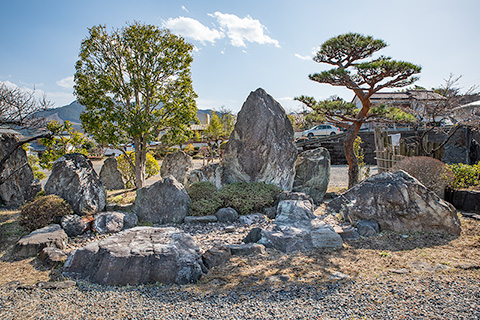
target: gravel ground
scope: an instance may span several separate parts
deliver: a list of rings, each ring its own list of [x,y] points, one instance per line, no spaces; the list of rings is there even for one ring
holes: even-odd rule
[[[211,292],[203,293],[195,292],[189,287],[165,286],[111,287],[86,284],[80,284],[74,288],[58,290],[35,289],[31,290],[2,288],[0,292],[0,319],[181,319],[480,319],[480,299],[478,275],[465,273],[444,281],[441,275],[416,278],[403,275],[401,279],[374,279],[332,282],[320,286],[298,285],[271,288],[263,287],[252,287],[218,293]]]

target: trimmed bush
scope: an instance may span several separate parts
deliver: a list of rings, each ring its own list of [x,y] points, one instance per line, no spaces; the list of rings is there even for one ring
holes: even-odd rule
[[[218,197],[216,188],[211,182],[205,181],[201,181],[191,184],[188,189],[188,193],[192,201],[190,208],[190,214],[196,216],[200,216],[211,215],[215,214],[217,210],[221,208],[224,202]]]
[[[452,188],[458,189],[467,188],[480,185],[480,162],[474,165],[460,164],[455,164],[447,165],[453,172],[454,176],[454,180],[452,184]]]
[[[201,182],[196,182],[192,184],[188,187],[188,193],[192,201],[194,201],[202,199],[207,199],[213,196],[217,191],[216,187],[210,182],[208,181],[199,181]]]
[[[20,224],[26,227],[30,232],[56,222],[57,217],[73,214],[73,211],[70,205],[63,199],[55,195],[49,195],[47,196],[42,196],[38,197],[33,201],[24,205],[21,209],[21,217]]]
[[[418,180],[427,188],[434,192],[444,200],[445,188],[453,183],[454,179],[454,175],[447,165],[437,159],[421,156],[423,157],[409,157],[404,159],[397,163],[392,167],[391,171],[403,170]]]
[[[282,190],[277,186],[271,184],[261,183],[254,183],[239,182],[223,186],[217,193],[220,198],[223,202],[223,207],[231,207],[241,214],[246,214],[257,211],[262,211],[264,208],[272,206],[274,203],[275,199]]]

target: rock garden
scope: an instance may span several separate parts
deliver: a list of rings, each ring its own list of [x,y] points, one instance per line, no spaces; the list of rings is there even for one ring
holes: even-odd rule
[[[420,176],[405,168],[372,176],[345,192],[328,189],[330,177],[330,155],[324,147],[299,154],[293,142],[293,129],[282,107],[261,88],[250,94],[243,106],[221,162],[193,170],[191,158],[182,151],[169,155],[163,162],[161,172],[162,179],[151,185],[134,191],[125,191],[114,158],[107,159],[98,176],[87,158],[80,154],[68,154],[57,160],[42,193],[27,172],[22,176],[22,182],[1,191],[6,204],[21,208],[0,211],[0,289],[19,300],[28,292],[35,292],[32,303],[41,305],[40,291],[49,288],[68,291],[71,298],[88,295],[85,301],[101,300],[102,308],[115,308],[119,318],[129,318],[129,310],[148,305],[148,297],[172,302],[181,296],[176,315],[187,315],[200,299],[230,306],[238,299],[264,305],[270,298],[277,309],[271,310],[271,318],[286,316],[280,311],[281,301],[301,303],[317,308],[325,298],[324,311],[336,304],[338,318],[356,317],[337,310],[349,303],[361,303],[360,314],[375,317],[376,304],[398,298],[397,305],[411,298],[419,309],[439,303],[443,309],[466,309],[476,296],[469,291],[480,284],[480,221],[464,216],[435,189],[441,182],[423,182]],[[423,311],[397,306],[392,308],[390,317],[398,319],[401,315],[422,318]],[[126,295],[138,303],[125,302],[114,307],[113,301]],[[464,294],[461,303],[455,297],[462,289]],[[2,293],[0,306],[8,308]],[[430,316],[438,317],[438,305]],[[135,200],[121,203],[128,196]],[[301,312],[290,318],[302,318]],[[163,310],[163,316],[174,310]],[[316,302],[308,302],[309,295]]]

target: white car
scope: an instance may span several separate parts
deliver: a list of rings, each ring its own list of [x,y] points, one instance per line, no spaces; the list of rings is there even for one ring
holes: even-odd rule
[[[312,138],[315,136],[325,136],[338,134],[342,132],[341,130],[336,127],[332,125],[326,124],[322,124],[324,125],[318,125],[310,129],[303,132],[302,133],[302,137],[305,137]]]

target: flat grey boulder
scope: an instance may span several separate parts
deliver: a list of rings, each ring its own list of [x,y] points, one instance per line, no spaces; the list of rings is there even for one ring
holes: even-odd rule
[[[103,212],[94,216],[93,229],[100,234],[117,233],[124,229],[124,225],[125,213],[119,212]]]
[[[417,180],[402,170],[394,172],[387,172],[376,175],[362,182],[328,203],[326,213],[340,213],[346,221],[356,227],[359,220],[372,220],[378,223],[381,231],[409,232],[413,231],[428,232],[440,232],[459,235],[461,231],[460,223],[455,208],[450,204],[446,202],[433,192],[429,190]]]
[[[24,202],[32,200],[37,193],[41,190],[41,186],[38,180],[34,179],[33,171],[28,163],[28,159],[25,151],[21,146],[13,152],[5,163],[5,168],[2,173],[2,178],[10,176],[4,183],[0,185],[0,204],[7,206],[18,206],[23,204]],[[11,134],[2,134],[0,137],[0,159],[2,158],[13,149],[18,142],[17,137]]]
[[[277,185],[284,190],[291,190],[295,173],[294,165],[297,155],[297,151],[294,141],[294,132],[290,121],[281,105],[259,87],[255,92],[251,92],[238,115],[234,129],[226,145],[224,156],[222,162],[222,183],[227,184],[235,182],[263,182]]]
[[[104,162],[99,173],[99,177],[102,182],[104,186],[107,190],[116,190],[125,189],[125,185],[121,173],[118,169],[117,164],[117,159],[114,157],[108,157]]]
[[[85,280],[94,283],[110,285],[133,285],[153,283],[158,282],[168,284],[184,284],[197,282],[202,275],[205,268],[202,262],[198,247],[191,236],[175,228],[136,227],[121,232],[103,240],[90,243],[86,246],[77,250],[70,254],[63,268],[63,273],[66,277]]]
[[[133,210],[141,221],[146,222],[159,224],[174,223],[182,223],[189,212],[189,207],[191,200],[183,185],[177,181],[174,177],[170,176],[157,182],[150,186],[139,189],[136,193],[135,205]]]
[[[208,215],[204,216],[186,216],[184,220],[184,223],[202,224],[209,223],[213,223],[218,221],[217,217],[213,215]]]
[[[328,187],[330,176],[330,155],[327,149],[321,147],[313,150],[308,150],[299,154],[295,163],[295,176],[292,191],[305,193],[311,197],[316,204],[320,204],[325,196]]]
[[[54,194],[62,198],[69,203],[76,214],[80,215],[93,214],[104,209],[106,201],[106,191],[104,186],[96,174],[90,161],[84,155],[77,153],[73,153],[62,156],[54,162],[52,171],[48,180],[45,186],[45,190],[46,194]]]
[[[60,225],[56,224],[52,224],[45,227],[34,231],[29,234],[21,238],[15,245],[13,250],[15,257],[20,258],[26,258],[35,256],[42,251],[45,247],[52,247],[64,250],[68,241],[68,237]]]
[[[39,256],[39,257],[47,267],[54,267],[58,266],[62,264],[66,261],[67,257],[67,255],[64,251],[54,247],[45,247],[41,252]]]
[[[267,229],[261,231],[261,238],[257,243],[262,244],[266,247],[273,248],[286,253],[300,251],[307,251],[315,249],[327,248],[338,249],[344,245],[341,236],[329,225],[322,221],[313,214],[313,205],[307,200],[284,200],[279,203],[278,208],[277,216],[274,224]]]
[[[193,168],[192,158],[182,150],[177,151],[172,153],[167,154],[162,162],[160,171],[160,175],[165,178],[170,175],[174,177],[177,181],[185,185],[186,177],[189,170]]]

